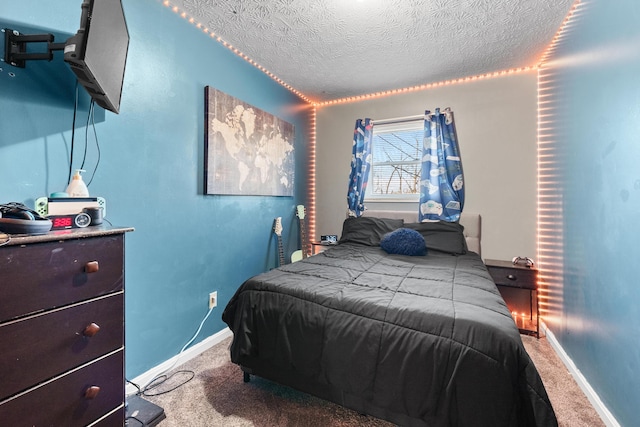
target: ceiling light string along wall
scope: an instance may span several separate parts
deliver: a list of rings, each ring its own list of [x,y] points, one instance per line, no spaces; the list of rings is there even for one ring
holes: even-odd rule
[[[307,221],[308,235],[312,242],[313,241],[318,240],[316,234],[316,195],[315,191],[316,185],[316,153],[317,109],[313,104],[310,114],[310,131],[308,151],[307,180],[307,192],[308,196],[307,205]]]
[[[556,81],[552,73],[547,72],[548,62],[557,51],[579,18],[586,3],[580,0],[576,0],[547,48],[538,62],[537,107],[537,205],[536,221],[538,280],[538,303],[542,323],[559,321],[554,315],[562,309],[563,295],[563,273],[565,266],[563,232],[563,201],[560,180],[559,149],[562,145],[558,140],[559,136],[555,127],[556,116],[558,107],[554,97]]]
[[[162,0],[162,4],[205,33],[231,51],[264,73],[279,84],[299,97],[306,102],[315,107],[348,103],[418,91],[426,90],[438,87],[471,82],[488,78],[492,78],[531,71],[537,69],[538,65],[508,69],[479,75],[453,79],[410,87],[377,92],[370,94],[341,98],[329,101],[317,102],[312,100],[299,91],[295,89],[276,76],[271,72],[226,41],[175,5],[168,0]]]
[[[311,100],[299,91],[295,89],[276,76],[261,65],[254,61],[241,51],[223,39],[201,23],[197,21],[192,17],[168,0],[163,0],[162,4],[187,21],[211,37],[238,56],[257,68],[279,84],[296,95],[309,104],[314,104]]]
[[[390,90],[363,95],[341,98],[329,101],[314,103],[314,105],[318,107],[355,102],[377,98],[431,89],[446,86],[471,82],[486,79],[499,77],[533,71],[539,67],[537,66],[531,66],[508,69],[479,75],[453,79],[410,87]]]
[[[569,11],[553,38],[551,42],[541,56],[537,64],[538,68],[542,67],[547,60],[550,56],[556,49],[558,44],[563,37],[567,30],[572,20],[574,20],[577,11],[581,4],[581,0],[576,0]]]

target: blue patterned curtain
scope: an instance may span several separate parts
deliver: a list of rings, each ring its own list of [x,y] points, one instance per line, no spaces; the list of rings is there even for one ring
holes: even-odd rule
[[[419,220],[441,220],[451,222],[458,221],[464,205],[464,185],[463,172],[452,110],[447,107],[442,114],[438,108],[432,115],[428,109],[425,113],[423,151],[421,178],[421,191],[419,211]]]
[[[371,119],[357,119],[354,132],[351,168],[347,198],[348,206],[348,216],[359,217],[364,210],[364,200],[368,177],[371,164],[371,146],[373,135],[373,124]]]

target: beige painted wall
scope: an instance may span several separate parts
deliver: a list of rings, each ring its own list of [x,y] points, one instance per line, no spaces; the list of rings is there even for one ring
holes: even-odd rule
[[[509,259],[515,256],[536,257],[536,134],[537,112],[537,72],[531,72],[481,80],[353,103],[319,107],[317,113],[316,179],[316,235],[329,234],[340,234],[346,213],[346,197],[351,154],[353,129],[357,118],[383,119],[422,114],[427,109],[451,107],[454,112],[465,178],[466,192],[464,211],[480,213],[483,219],[482,258]],[[404,209],[417,211],[417,202],[391,205],[367,203],[365,198],[365,204],[371,209]]]

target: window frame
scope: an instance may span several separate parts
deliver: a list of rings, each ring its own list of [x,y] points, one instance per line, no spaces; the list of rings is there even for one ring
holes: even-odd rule
[[[376,202],[409,202],[414,203],[420,201],[420,187],[418,184],[418,189],[416,193],[395,194],[379,194],[373,193],[374,187],[374,173],[376,166],[391,165],[404,165],[409,164],[414,165],[418,165],[418,170],[421,171],[422,163],[421,154],[418,160],[391,162],[374,162],[373,160],[376,147],[376,133],[385,133],[415,131],[423,135],[424,131],[424,116],[417,118],[413,118],[385,123],[385,120],[380,120],[381,124],[374,123],[373,128],[371,165],[367,183],[368,190],[365,197],[365,204],[367,201]],[[421,153],[423,141],[418,140],[417,146]]]

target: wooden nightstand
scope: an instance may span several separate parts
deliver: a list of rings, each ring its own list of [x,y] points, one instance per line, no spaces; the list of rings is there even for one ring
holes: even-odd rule
[[[532,335],[539,338],[539,311],[537,282],[538,270],[534,267],[529,267],[518,265],[514,265],[511,261],[507,261],[487,259],[484,263],[510,309],[515,322],[521,333]],[[517,312],[508,297],[509,290],[518,290],[529,291],[529,312]]]

